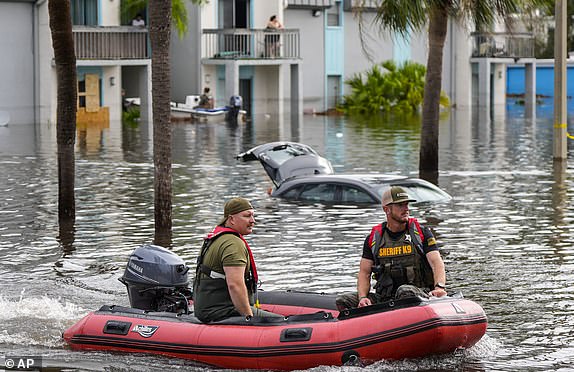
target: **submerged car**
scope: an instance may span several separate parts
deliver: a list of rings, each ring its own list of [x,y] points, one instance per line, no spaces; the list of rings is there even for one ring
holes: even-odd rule
[[[335,174],[330,162],[321,156],[308,145],[292,142],[272,142],[255,147],[236,156],[243,161],[260,161],[263,167],[275,185],[275,189],[271,192],[271,196],[292,200],[333,204],[346,204],[359,205],[380,204],[383,191],[392,185],[399,185],[405,189],[411,198],[415,199],[418,203],[444,201],[450,200],[451,196],[437,186],[422,179],[396,175],[380,174]]]

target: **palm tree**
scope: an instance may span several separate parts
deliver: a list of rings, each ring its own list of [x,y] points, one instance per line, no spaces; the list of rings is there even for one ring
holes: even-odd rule
[[[169,56],[172,18],[172,6],[175,14],[175,24],[181,38],[187,31],[187,13],[183,0],[149,0],[150,16],[150,39],[152,50],[152,107],[154,119],[154,192],[155,244],[169,245],[171,241],[172,216],[171,211],[172,182],[171,159],[171,129],[169,124],[170,114],[170,60]],[[48,8],[57,75],[57,122],[59,202],[58,206],[60,227],[73,228],[75,217],[75,196],[74,192],[75,176],[75,165],[74,150],[75,146],[77,91],[76,62],[69,0],[49,0]],[[145,7],[145,0],[127,0],[137,7]],[[199,6],[208,0],[190,0]]]
[[[49,0],[48,6],[57,77],[57,147],[58,169],[58,212],[60,231],[62,236],[62,229],[72,228],[75,220],[75,196],[74,192],[75,176],[75,160],[74,156],[76,127],[77,88],[76,73],[76,60],[72,30],[69,0]]]
[[[184,37],[188,31],[188,18],[186,4],[185,0],[172,0],[171,3],[172,21],[172,25],[180,38]],[[121,2],[121,10],[122,16],[126,19],[133,19],[138,14],[148,7],[148,0],[126,0]],[[192,4],[199,5],[207,4],[209,0],[190,0]]]
[[[152,94],[153,132],[154,176],[154,209],[155,231],[154,243],[161,245],[171,245],[172,215],[172,169],[170,111],[170,48],[171,26],[171,0],[149,0],[149,29],[152,57]]]
[[[149,30],[152,58],[152,94],[153,130],[154,174],[154,210],[155,232],[154,243],[160,245],[167,246],[171,245],[172,227],[172,148],[170,118],[171,71],[170,66],[170,45],[172,18],[172,6],[177,15],[175,22],[179,35],[183,35],[187,29],[187,13],[181,9],[186,9],[181,0],[176,1],[166,0],[149,0],[148,6],[149,12]],[[193,3],[199,5],[206,2],[206,0],[192,0]]]
[[[419,164],[419,177],[427,180],[436,184],[438,180],[438,130],[440,94],[442,82],[442,62],[443,52],[449,18],[460,21],[470,21],[478,29],[492,25],[497,16],[505,20],[507,15],[517,12],[521,5],[526,3],[535,4],[539,0],[380,0],[377,11],[376,21],[383,30],[404,34],[413,31],[419,31],[428,25],[428,54],[422,114],[422,123]]]

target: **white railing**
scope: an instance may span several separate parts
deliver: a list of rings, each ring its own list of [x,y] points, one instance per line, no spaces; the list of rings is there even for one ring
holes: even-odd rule
[[[287,8],[308,8],[313,9],[326,8],[330,7],[334,4],[335,0],[287,0]]]
[[[376,0],[344,0],[343,7],[344,11],[353,11],[357,10],[364,11],[376,11],[378,7],[378,3],[380,3]]]
[[[299,30],[295,29],[274,30],[258,29],[204,29],[202,36],[202,58],[219,59],[287,59],[300,58],[300,43]]]
[[[74,26],[73,31],[76,59],[87,60],[134,59],[150,59],[148,45],[148,35],[147,28],[129,26],[103,27]]]
[[[534,50],[535,40],[533,34],[529,33],[472,33],[471,36],[473,39],[473,57],[506,58],[534,58]]]

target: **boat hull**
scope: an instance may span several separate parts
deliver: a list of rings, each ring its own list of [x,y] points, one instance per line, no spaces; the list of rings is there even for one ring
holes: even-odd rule
[[[191,315],[178,315],[166,313],[153,313],[135,309],[107,306],[89,314],[64,333],[64,339],[72,349],[149,353],[187,359],[221,368],[275,369],[280,370],[306,369],[322,365],[342,365],[356,359],[366,364],[385,359],[414,358],[437,354],[449,353],[472,346],[484,335],[487,325],[486,315],[479,305],[466,299],[450,299],[431,301],[414,298],[338,313],[333,306],[321,306],[317,305],[297,306],[287,300],[291,295],[284,292],[286,296],[273,304],[267,303],[262,307],[275,312],[284,311],[297,314],[284,319],[253,319],[249,322],[239,317],[207,325],[201,323]]]
[[[223,108],[217,109],[195,109],[179,107],[171,107],[171,121],[179,121],[197,123],[224,123],[226,120],[227,109]],[[245,122],[246,114],[245,110],[240,110],[238,116],[238,122]]]

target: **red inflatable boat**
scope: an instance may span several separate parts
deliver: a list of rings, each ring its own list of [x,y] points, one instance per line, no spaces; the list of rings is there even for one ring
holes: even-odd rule
[[[285,315],[285,318],[230,318],[223,321],[205,324],[193,316],[187,286],[187,266],[171,252],[155,246],[145,246],[134,250],[122,280],[127,285],[131,307],[105,306],[89,314],[64,332],[64,339],[72,349],[148,353],[188,359],[219,368],[281,370],[306,369],[322,365],[367,364],[384,359],[413,358],[452,352],[473,346],[486,333],[487,319],[483,310],[478,304],[458,296],[430,300],[412,297],[340,312],[335,308],[335,296],[315,293],[282,291],[259,291],[259,299],[264,309]]]
[[[273,301],[277,304],[263,304],[264,309],[287,314],[301,314],[288,316],[284,319],[255,319],[231,318],[218,323],[202,324],[193,316],[162,312],[154,312],[124,307],[104,306],[98,311],[89,314],[64,333],[64,339],[73,349],[152,353],[191,360],[222,368],[274,369],[281,370],[306,369],[322,365],[340,365],[358,362],[366,364],[385,359],[411,358],[451,352],[472,346],[485,334],[487,319],[481,307],[472,301],[454,298],[427,300],[416,297],[338,313],[336,310],[294,306],[293,302],[303,298],[308,306],[319,306],[332,296],[313,294],[282,292],[270,292],[261,296],[265,302]]]

